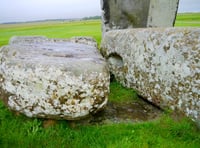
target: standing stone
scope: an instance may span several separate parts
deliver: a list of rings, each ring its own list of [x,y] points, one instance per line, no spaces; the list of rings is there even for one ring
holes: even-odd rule
[[[109,74],[106,63],[96,47],[96,43],[90,38],[78,37],[67,40],[63,39],[49,39],[45,37],[15,37],[10,40],[10,45],[0,48],[0,97],[12,110],[23,113],[27,116],[32,117],[73,120],[85,117],[91,113],[95,113],[103,108],[107,102],[109,90]]]
[[[108,62],[111,73],[115,75],[115,78],[125,86],[137,90],[140,95],[162,108],[170,108],[174,110],[176,109],[183,112],[194,120],[200,125],[200,28],[149,28],[147,29],[133,29],[115,30],[105,33],[104,37],[101,44],[102,52]]]
[[[102,12],[103,31],[106,32],[113,29],[122,29],[136,27],[146,27],[148,17],[149,5],[150,4],[149,0],[101,0]]]
[[[179,0],[150,0],[149,12],[147,24],[147,27],[170,27],[174,26],[176,18],[176,16],[178,8]]]
[[[119,29],[134,28],[157,27],[169,27],[174,25],[175,20],[178,7],[179,0],[101,0],[102,16],[102,23],[103,33],[108,31],[111,30]]]

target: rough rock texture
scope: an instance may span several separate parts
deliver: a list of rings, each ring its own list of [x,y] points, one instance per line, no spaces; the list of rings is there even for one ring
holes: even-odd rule
[[[92,46],[97,47],[97,43],[94,39],[90,37],[80,36],[73,37],[69,39],[52,38],[47,38],[44,36],[15,36],[11,38],[9,42],[10,45],[15,44],[32,44],[36,43],[37,44],[47,42],[53,42],[51,43],[56,42],[56,43],[63,42],[68,42],[84,44]]]
[[[69,40],[59,39],[50,39],[43,37],[39,37],[13,37],[10,41],[10,45],[2,47],[0,50],[0,97],[12,110],[20,112],[30,117],[36,117],[72,120],[81,118],[91,113],[95,113],[104,107],[107,101],[109,90],[109,73],[105,61],[96,48],[96,43],[91,38],[77,37]]]
[[[101,0],[102,18],[102,24],[103,32],[106,32],[110,30],[121,29],[130,28],[155,27],[162,27],[166,26],[170,27],[174,25],[175,20],[178,7],[179,0]]]
[[[136,89],[140,95],[157,105],[163,108],[168,107],[182,111],[200,124],[200,28],[150,28],[148,29],[130,29],[111,31],[106,33],[101,44],[102,52],[107,59],[111,71],[115,76],[117,80],[125,86]]]

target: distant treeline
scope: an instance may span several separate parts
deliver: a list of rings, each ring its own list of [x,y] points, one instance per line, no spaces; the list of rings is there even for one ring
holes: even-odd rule
[[[101,19],[101,16],[91,16],[89,17],[85,17],[81,20],[90,20],[97,19]]]
[[[15,22],[11,22],[1,23],[4,24],[15,24],[28,23],[32,23],[42,22],[46,22],[50,21],[48,22],[53,21],[62,21],[60,22],[68,21],[81,20],[79,19],[46,19],[42,20],[39,20],[29,21]]]
[[[91,17],[78,18],[64,19],[51,19],[37,20],[31,21],[17,22],[12,22],[0,23],[1,24],[13,24],[28,23],[40,22],[55,21],[63,21],[61,22],[69,21],[84,20],[90,20],[97,19],[101,19],[101,16],[89,16]]]

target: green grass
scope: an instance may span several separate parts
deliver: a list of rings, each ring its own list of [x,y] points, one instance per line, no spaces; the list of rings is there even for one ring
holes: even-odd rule
[[[117,103],[125,102],[129,102],[135,100],[139,99],[138,98],[136,91],[132,90],[134,89],[129,89],[125,88],[117,82],[115,81],[113,81],[110,85],[111,92],[110,92],[109,96],[109,100],[113,102],[119,102]]]
[[[175,25],[175,26],[179,27],[183,27],[187,26],[192,27],[200,27],[200,13],[181,13],[177,15],[177,19]]]
[[[101,38],[101,21],[99,20],[90,20],[88,21],[82,21],[62,22],[49,22],[35,23],[15,24],[0,24],[0,46],[2,46],[8,44],[8,40],[13,36],[36,35],[40,35],[45,36],[52,38],[69,38],[73,36],[91,36],[95,38],[97,40],[98,44],[100,44]],[[177,27],[181,26],[200,27],[200,13],[182,13],[177,15],[177,19],[175,25]]]
[[[195,127],[192,122],[187,119],[183,119],[179,121],[173,120],[169,115],[165,115],[159,120],[140,123],[135,124],[131,123],[123,124],[112,124],[102,125],[84,126],[78,125],[72,128],[69,122],[65,121],[59,121],[56,125],[46,128],[43,127],[43,119],[29,119],[21,115],[16,116],[0,103],[0,147],[2,148],[6,147],[25,148],[38,148],[47,147],[51,148],[58,147],[68,148],[66,147],[75,148],[128,148],[137,147],[146,148],[150,147],[155,148],[165,147],[182,148],[196,148],[200,147],[200,135]]]
[[[200,132],[192,122],[185,118],[178,120],[173,119],[169,112],[158,120],[134,124],[132,123],[98,125],[82,126],[84,125],[71,126],[71,123],[66,121],[59,121],[54,125],[44,129],[43,125],[44,121],[41,119],[30,119],[23,116],[14,114],[5,107],[0,100],[0,148],[13,147],[28,148],[35,147],[33,148],[47,147],[52,148],[56,147],[71,148],[112,148],[131,148],[135,147],[144,148],[154,147],[173,148],[200,148]],[[95,38],[99,45],[101,40],[101,25],[100,20],[95,20],[93,21],[61,22],[52,22],[6,25],[0,25],[0,46],[8,44],[9,38],[15,35],[42,35],[53,38],[69,38],[73,36],[91,36]],[[116,82],[112,82],[110,87],[111,91],[109,99],[114,102],[119,102],[135,100],[138,98],[134,90],[124,88]],[[177,17],[176,26],[196,26],[200,27],[199,20],[199,13],[197,14],[179,14]]]
[[[39,35],[46,36],[52,38],[69,38],[75,36],[89,36],[93,37],[98,41],[96,42],[100,43],[101,37],[101,24],[100,20],[91,20],[89,21],[83,21],[63,22],[51,22],[35,23],[15,24],[4,24],[0,25],[0,46],[8,44],[9,39],[13,36],[17,36],[34,35]]]

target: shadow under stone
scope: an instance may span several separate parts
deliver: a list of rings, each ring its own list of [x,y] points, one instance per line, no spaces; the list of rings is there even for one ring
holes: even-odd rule
[[[104,109],[96,114],[92,115],[85,119],[77,121],[69,121],[70,124],[79,125],[93,125],[113,123],[134,123],[148,121],[158,119],[163,113],[164,112],[160,109],[147,102],[140,98],[141,99],[120,103],[110,102],[110,100]]]

